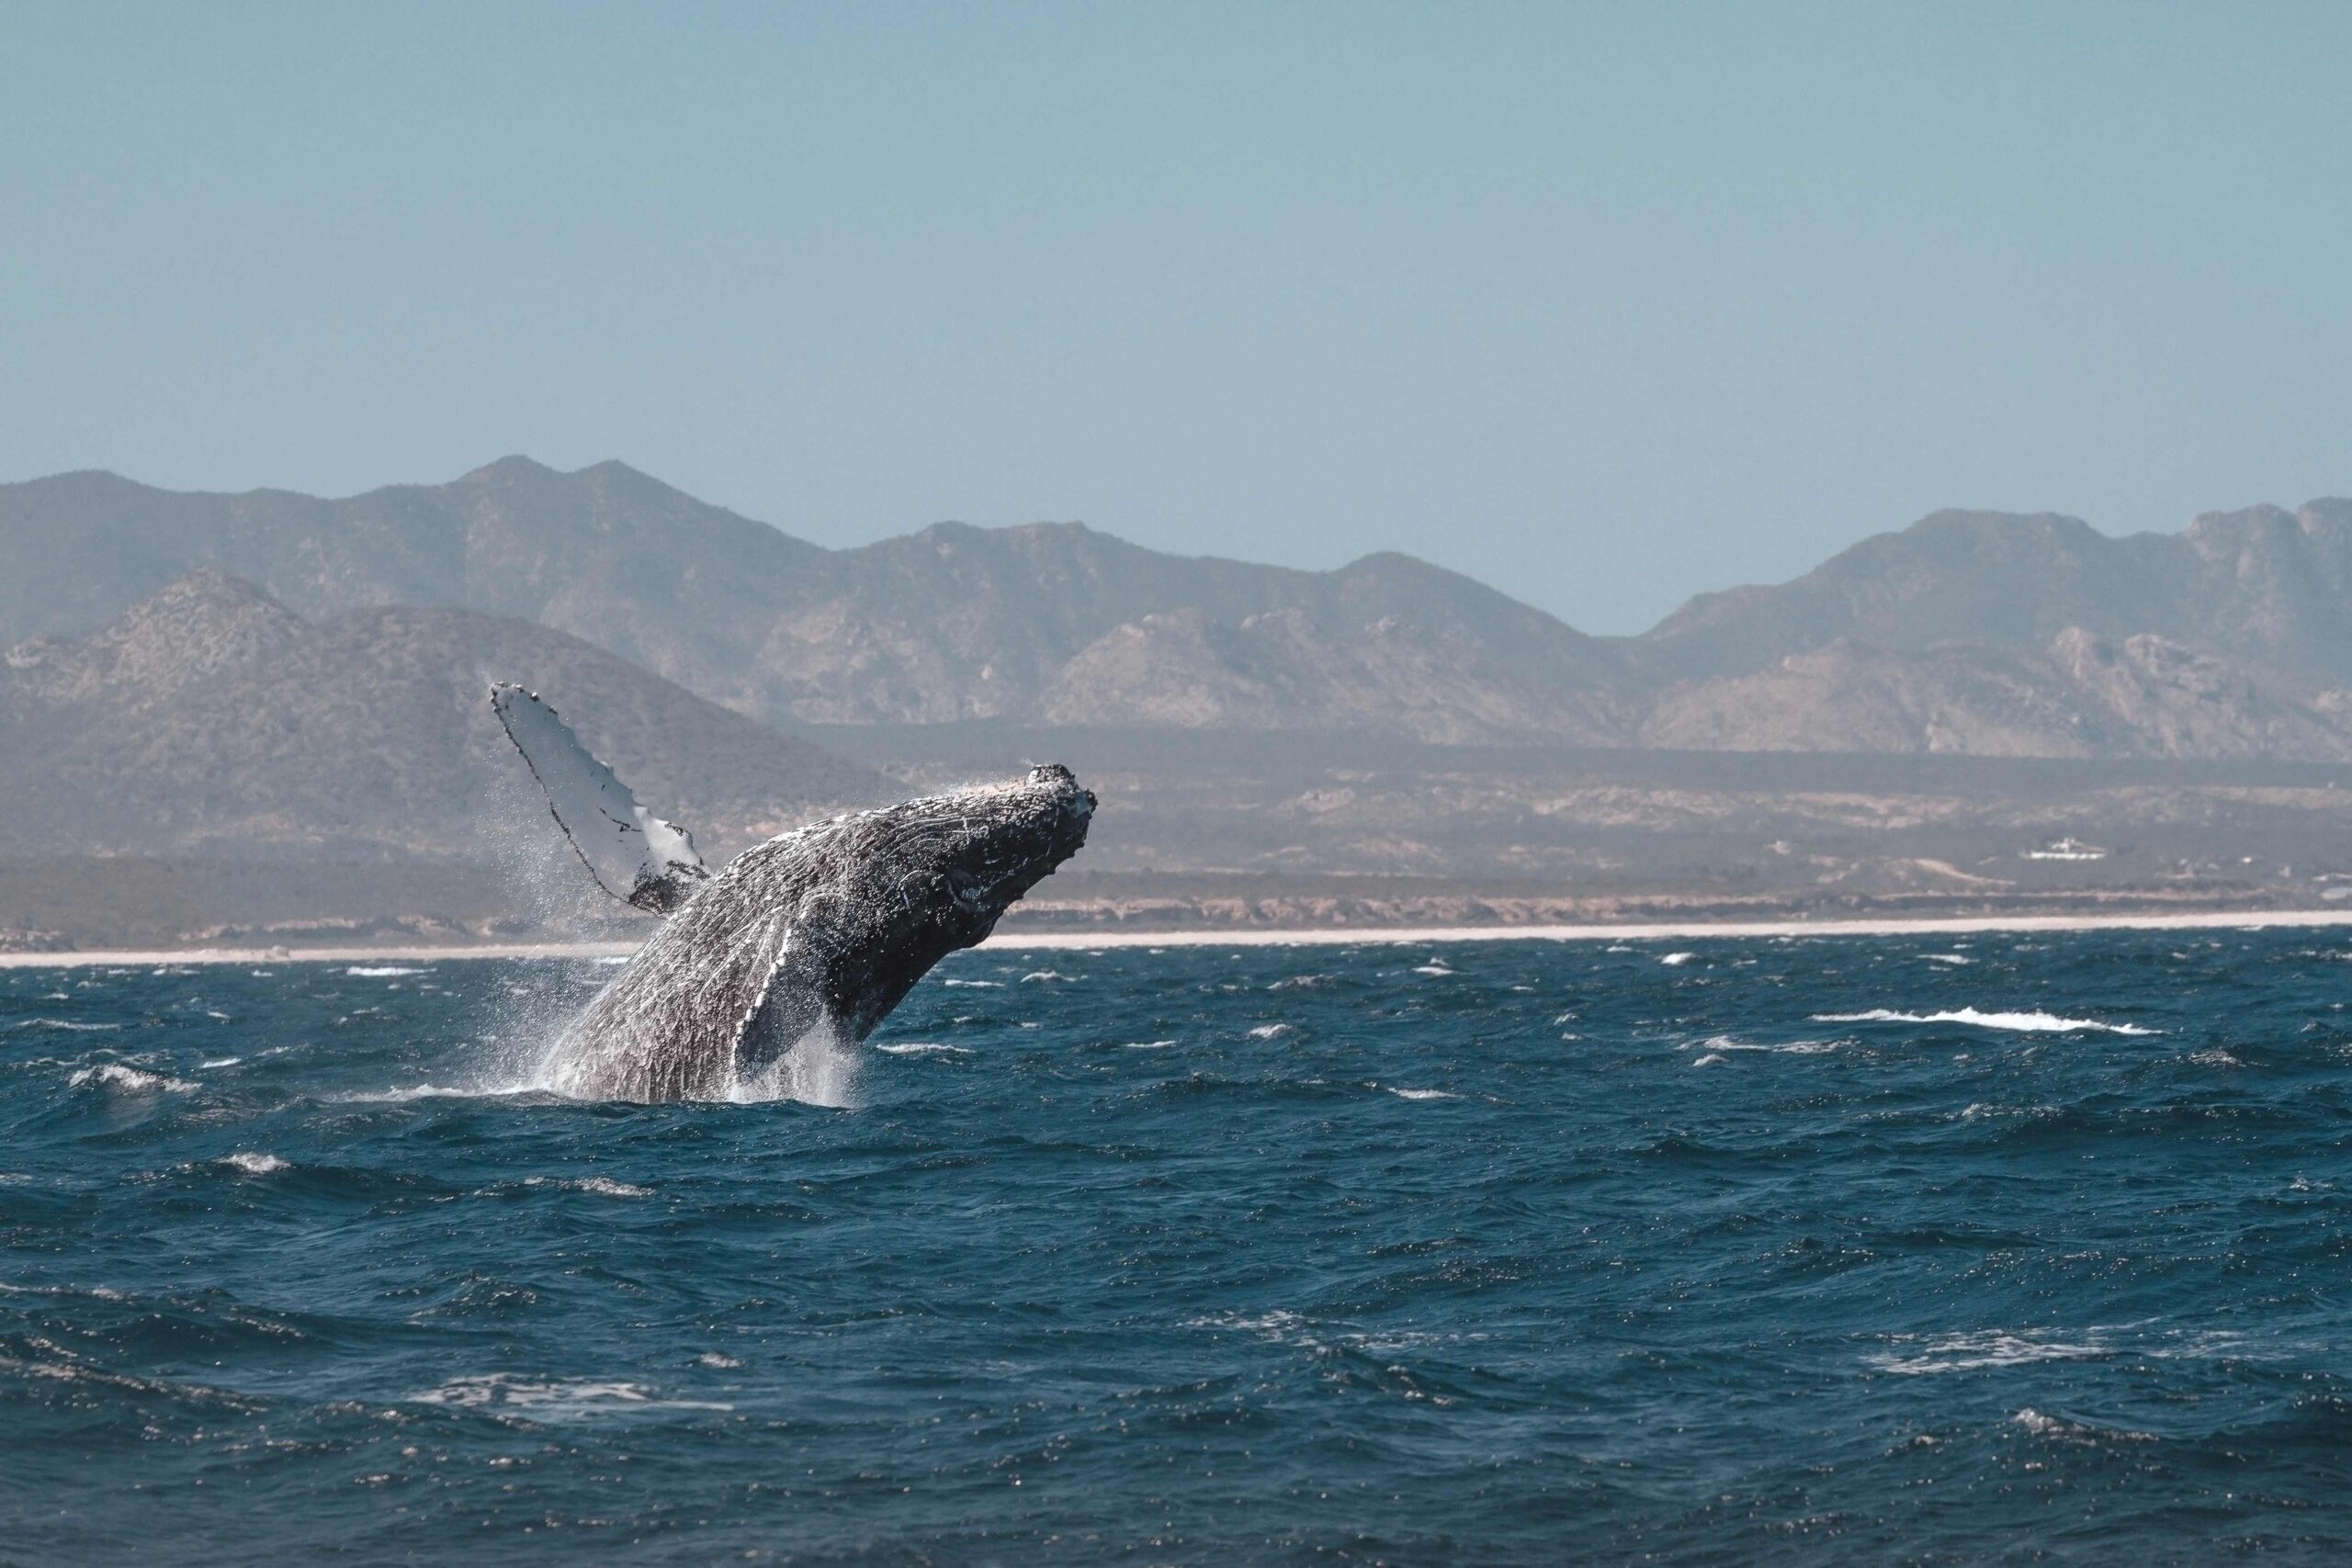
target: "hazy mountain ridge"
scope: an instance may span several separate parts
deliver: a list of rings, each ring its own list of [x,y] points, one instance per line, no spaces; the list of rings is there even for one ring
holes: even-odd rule
[[[12,806],[0,826],[0,851],[13,853],[190,852],[220,844],[294,853],[472,855],[544,812],[486,705],[491,679],[517,679],[555,694],[584,739],[636,785],[649,807],[678,817],[719,852],[842,805],[875,801],[892,790],[868,769],[713,705],[596,648],[545,627],[447,608],[395,606],[309,623],[251,585],[206,569],[133,606],[107,626],[84,637],[28,638],[0,657],[0,705],[13,743],[0,750],[0,784]]]
[[[2352,501],[2321,498],[2292,513],[2269,505],[2200,515],[2180,533],[2109,536],[2072,517],[1947,511],[1860,542],[1790,583],[1698,595],[1638,640],[1646,658],[1685,678],[1740,673],[1841,640],[1916,652],[1950,641],[2012,648],[2041,647],[2069,626],[2114,639],[2149,634],[2237,660],[2285,682],[2324,686],[2352,681]]]
[[[511,457],[441,487],[394,487],[336,502],[265,491],[232,496],[157,491],[107,474],[67,475],[0,489],[0,638],[90,627],[190,570],[208,565],[252,581],[307,616],[393,604],[461,606],[566,630],[743,713],[768,719],[923,722],[1025,715],[1081,649],[1154,614],[1194,610],[1222,625],[1276,612],[1292,615],[1312,656],[1290,661],[1289,680],[1314,684],[1316,669],[1351,667],[1350,652],[1378,626],[1387,675],[1340,703],[1302,693],[1290,718],[1314,724],[1319,706],[1368,715],[1374,726],[1448,739],[1499,736],[1538,720],[1548,733],[1577,734],[1586,706],[1607,710],[1623,671],[1605,645],[1471,581],[1401,556],[1374,556],[1330,574],[1161,555],[1074,524],[985,530],[948,523],[853,550],[828,551],[690,498],[615,462],[565,475]],[[1507,728],[1485,728],[1445,692],[1494,683],[1516,688]],[[1436,672],[1429,690],[1396,686],[1416,667]]]
[[[2146,633],[2114,642],[2070,626],[2040,650],[1941,643],[1918,651],[1875,648],[1845,639],[1789,657],[1763,671],[1683,683],[1663,694],[1640,730],[1642,744],[1684,750],[1937,752],[2013,757],[2155,757],[2327,759],[2352,756],[2352,732],[2331,705],[2304,705],[2268,691],[2233,663]]]
[[[2202,515],[2180,534],[2109,537],[2075,518],[1948,512],[1862,542],[1789,583],[1700,595],[1641,637],[1596,638],[1457,574],[1393,553],[1319,573],[1151,551],[1074,523],[985,530],[950,523],[854,549],[826,550],[685,495],[616,462],[563,474],[511,457],[442,486],[398,486],[334,502],[266,491],[239,496],[173,493],[88,473],[0,487],[0,637],[86,629],[197,567],[248,577],[292,610],[314,618],[385,605],[457,606],[564,631],[753,718],[861,724],[1001,719],[1049,724],[1367,731],[1441,743],[1532,740],[1753,750],[1961,750],[1997,755],[2336,757],[2351,754],[2341,689],[2352,683],[2352,502]]]

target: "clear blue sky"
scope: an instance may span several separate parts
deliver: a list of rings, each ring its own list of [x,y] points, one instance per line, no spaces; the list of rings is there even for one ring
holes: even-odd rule
[[[1594,631],[1637,630],[1693,591],[1792,575],[1856,538],[1948,504],[2075,513],[2111,531],[2177,526],[2197,510],[2352,491],[2352,5],[1349,6],[49,5],[0,0],[0,479],[99,466],[168,486],[350,492],[392,480],[439,480],[514,450],[567,468],[612,457],[821,543],[855,543],[950,516],[985,525],[1076,517],[1152,546],[1318,566],[1399,547],[1482,577]]]

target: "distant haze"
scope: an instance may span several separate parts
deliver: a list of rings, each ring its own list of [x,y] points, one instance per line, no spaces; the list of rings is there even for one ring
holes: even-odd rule
[[[1326,568],[1393,548],[1465,572],[1595,633],[1639,631],[1694,592],[1791,578],[1852,541],[1946,506],[2075,513],[2112,533],[2179,526],[2192,513],[2351,491],[2352,6],[129,6],[0,4],[0,480],[104,467],[176,489],[359,491],[526,450],[565,470],[613,455],[806,540],[849,546],[952,518],[987,525],[1079,519],[1152,548]]]

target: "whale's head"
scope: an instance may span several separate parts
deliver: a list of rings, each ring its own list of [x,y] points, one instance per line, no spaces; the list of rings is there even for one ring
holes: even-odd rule
[[[822,900],[832,971],[825,981],[830,1010],[858,1038],[877,1022],[942,956],[984,940],[1006,908],[1082,846],[1097,802],[1065,766],[1053,764],[1034,768],[1018,782],[968,787],[857,816],[842,823]]]

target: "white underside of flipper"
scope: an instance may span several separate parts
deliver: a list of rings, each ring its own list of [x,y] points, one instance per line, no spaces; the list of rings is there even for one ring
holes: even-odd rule
[[[554,817],[597,882],[613,896],[646,910],[663,914],[680,905],[709,874],[687,831],[645,810],[610,768],[589,752],[549,705],[516,683],[500,682],[492,688],[492,706],[546,794]]]

